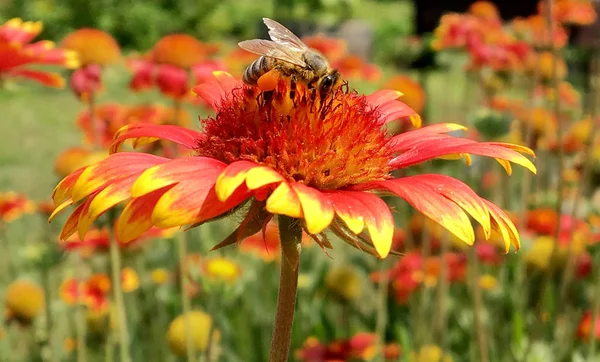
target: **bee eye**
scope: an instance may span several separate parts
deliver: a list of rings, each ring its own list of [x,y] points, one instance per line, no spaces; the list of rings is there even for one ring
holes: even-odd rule
[[[333,85],[335,81],[335,76],[333,75],[328,75],[324,77],[321,84],[321,91],[326,92],[330,90]]]

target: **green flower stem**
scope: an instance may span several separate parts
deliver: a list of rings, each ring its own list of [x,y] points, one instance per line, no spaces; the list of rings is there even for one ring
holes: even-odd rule
[[[594,297],[592,303],[592,321],[590,330],[588,338],[589,347],[588,348],[588,361],[593,361],[596,355],[596,342],[597,340],[596,335],[597,321],[600,314],[600,272],[596,270],[596,284],[594,288]],[[594,258],[594,265],[598,265],[600,262],[600,252],[596,251],[596,254]]]
[[[485,362],[489,362],[489,354],[487,342],[487,335],[484,323],[482,319],[485,309],[483,302],[482,293],[479,284],[479,262],[477,258],[476,252],[474,247],[469,247],[469,270],[470,280],[473,296],[473,308],[476,337],[476,342],[478,347],[479,357],[478,361]]]
[[[89,95],[88,106],[89,113],[92,130],[94,148],[98,150],[102,149],[101,141],[101,137],[99,133],[98,122],[95,112],[96,106],[95,94],[92,90]]]
[[[181,300],[184,319],[184,328],[186,347],[187,362],[193,362],[196,360],[195,355],[195,350],[192,337],[192,328],[190,320],[191,302],[190,298],[187,292],[189,283],[186,272],[187,244],[187,234],[184,232],[180,232],[177,237],[178,251],[181,268],[180,276],[181,296]]]
[[[299,265],[298,261],[301,245],[302,231],[296,219],[285,216],[279,216],[279,230],[282,254],[280,272],[280,278],[275,319],[272,338],[270,357],[269,362],[287,362],[289,354],[296,299],[298,279]]]
[[[112,282],[114,289],[114,296],[116,307],[118,326],[119,327],[118,332],[120,348],[120,362],[130,362],[131,358],[129,352],[130,343],[129,340],[129,333],[127,323],[126,313],[121,280],[121,257],[119,248],[114,232],[111,231],[110,236],[110,262],[111,266]],[[114,225],[114,219],[110,216],[109,219],[110,225]]]
[[[77,282],[77,298],[78,304],[74,307],[76,308],[75,315],[75,320],[77,355],[77,362],[85,362],[87,358],[86,343],[87,327],[85,317],[85,307],[82,302],[81,290],[81,286],[83,282],[83,278],[86,273],[85,263],[80,252],[75,253],[75,269],[78,275]]]

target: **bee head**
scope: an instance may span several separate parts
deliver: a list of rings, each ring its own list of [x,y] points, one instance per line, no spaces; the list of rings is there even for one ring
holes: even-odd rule
[[[318,88],[321,94],[327,94],[332,90],[340,85],[342,81],[341,74],[336,70],[332,68],[327,74],[320,78],[318,84]]]

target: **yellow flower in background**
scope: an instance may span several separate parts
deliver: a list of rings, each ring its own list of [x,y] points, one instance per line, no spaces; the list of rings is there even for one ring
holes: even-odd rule
[[[239,265],[230,259],[219,257],[214,258],[206,259],[203,266],[204,271],[209,279],[215,281],[234,282],[240,277],[241,273],[241,269]]]
[[[121,273],[121,277],[122,285],[123,292],[130,292],[138,289],[140,284],[139,277],[136,271],[129,267],[127,267],[122,269]]]
[[[167,342],[170,349],[175,355],[182,357],[186,356],[185,316],[188,318],[191,328],[191,336],[195,350],[199,352],[204,352],[210,343],[217,343],[220,339],[220,332],[212,327],[213,324],[212,317],[202,311],[197,310],[190,312],[186,315],[181,315],[175,318],[171,323],[168,329],[166,337]]]
[[[425,345],[417,352],[411,352],[409,362],[453,362],[453,358],[448,355],[445,355],[443,351],[439,346],[435,345]]]
[[[554,239],[549,236],[542,236],[535,239],[530,249],[526,252],[525,257],[526,262],[541,270],[547,270],[551,264],[550,260],[552,253],[554,243]]]
[[[95,64],[103,66],[114,63],[120,59],[120,49],[115,39],[109,34],[101,30],[89,28],[81,28],[67,35],[61,43],[61,48],[73,51],[78,54],[79,60],[82,66],[86,66],[90,64]]]
[[[498,286],[498,282],[497,278],[492,275],[488,274],[485,274],[480,276],[478,281],[480,288],[481,288],[485,290],[493,290],[497,288]]]
[[[151,279],[153,283],[158,285],[162,285],[167,283],[169,279],[169,273],[167,269],[165,268],[157,268],[152,270],[151,275]]]
[[[419,82],[416,81],[409,77],[401,75],[391,77],[381,88],[397,90],[403,94],[400,99],[419,114],[423,112],[426,102],[426,95],[425,91]]]
[[[556,63],[556,68],[557,78],[561,80],[565,78],[567,74],[567,67],[565,61],[562,59],[557,57],[556,60],[552,53],[548,52],[543,52],[539,55],[537,64],[539,69],[540,75],[544,80],[550,80],[554,79],[554,63]]]
[[[46,303],[43,289],[37,284],[28,280],[17,280],[10,284],[6,290],[5,295],[5,320],[9,322],[14,320],[24,325],[30,324],[38,315],[42,314]]]
[[[66,337],[63,343],[63,351],[67,353],[71,353],[76,350],[77,344],[76,339],[72,337]]]
[[[337,298],[347,302],[352,301],[359,297],[362,292],[363,286],[363,281],[355,268],[350,265],[339,265],[330,269],[325,278],[325,283],[327,290]]]
[[[108,156],[108,151],[92,151],[82,147],[70,147],[61,152],[55,160],[54,171],[58,176],[63,177],[68,175],[81,167],[89,165],[100,161]]]

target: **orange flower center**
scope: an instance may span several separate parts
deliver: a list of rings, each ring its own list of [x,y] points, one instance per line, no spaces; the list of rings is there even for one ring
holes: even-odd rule
[[[239,160],[246,160],[273,168],[290,181],[297,181],[323,190],[340,188],[351,185],[388,178],[389,168],[388,163],[393,154],[386,145],[386,132],[378,123],[378,110],[368,103],[366,98],[343,87],[326,97],[300,83],[293,90],[288,82],[281,78],[273,91],[263,92],[257,87],[242,87],[234,90],[232,97],[223,100],[215,118],[204,120],[204,130],[207,137],[199,142],[197,152],[199,156],[211,157],[230,163]]]

